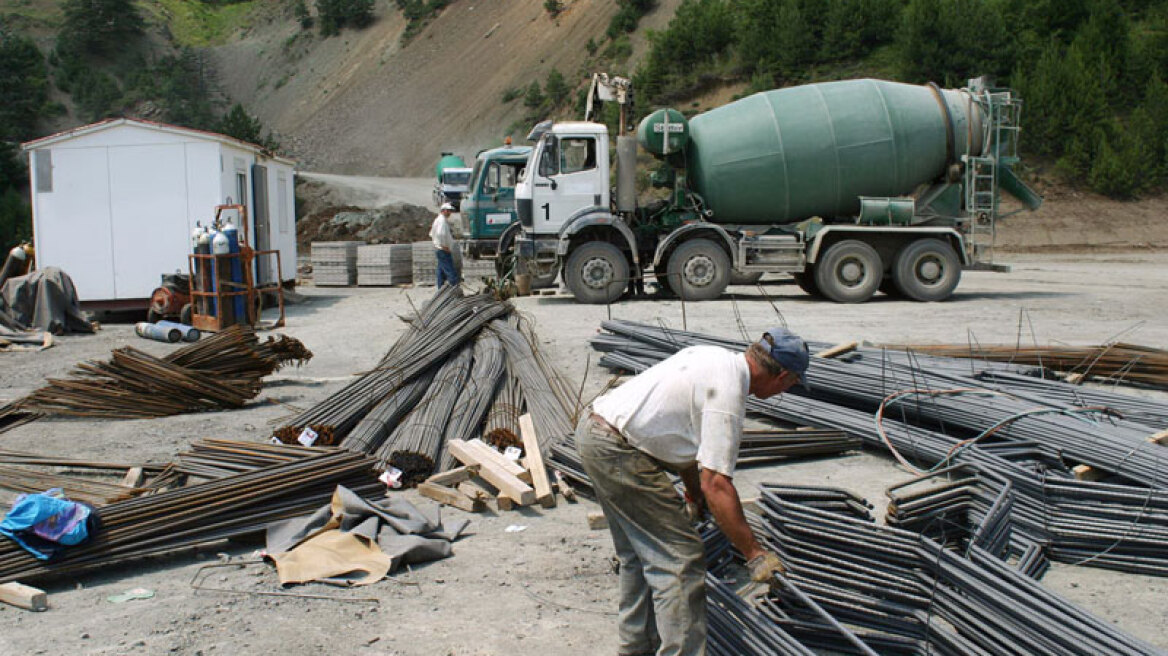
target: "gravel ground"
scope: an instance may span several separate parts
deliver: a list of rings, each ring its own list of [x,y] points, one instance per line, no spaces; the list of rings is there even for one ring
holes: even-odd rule
[[[512,653],[615,654],[616,577],[611,567],[612,548],[607,533],[587,529],[585,515],[597,506],[587,503],[473,516],[469,535],[457,542],[453,558],[418,567],[374,586],[347,590],[309,584],[289,591],[378,600],[351,603],[191,590],[190,578],[220,552],[247,557],[256,546],[233,544],[43,584],[50,595],[51,611],[37,614],[0,606],[0,654],[316,654],[482,655]],[[755,288],[733,288],[722,300],[684,306],[676,301],[634,300],[607,307],[578,305],[566,297],[516,298],[516,306],[535,319],[545,354],[573,381],[585,376],[583,397],[595,395],[610,377],[590,362],[587,340],[608,315],[726,335],[756,335],[782,318],[795,332],[819,341],[930,342],[1098,344],[1114,338],[1166,349],[1168,342],[1168,252],[1146,251],[1132,255],[1014,255],[1011,274],[969,273],[950,302],[917,304],[878,297],[864,306],[846,306],[811,300],[786,279],[764,280],[765,297]],[[286,333],[302,340],[317,356],[303,368],[279,372],[254,404],[242,410],[141,421],[41,421],[0,435],[0,448],[63,456],[125,461],[163,461],[197,438],[218,437],[258,441],[294,406],[304,407],[324,398],[353,374],[373,365],[405,328],[397,317],[428,297],[428,289],[302,288],[309,301],[289,308]],[[1168,580],[1056,564],[1043,583],[1145,640],[1168,650],[1168,624],[1163,604]],[[97,335],[62,338],[50,351],[0,353],[0,399],[16,398],[83,360],[105,358],[111,348],[129,344],[159,355],[174,347],[137,339],[129,324],[107,324]],[[864,453],[744,470],[735,479],[743,496],[752,496],[759,481],[842,485],[880,505],[884,488],[909,476],[881,454]],[[249,591],[279,591],[275,570],[264,565],[214,571],[207,585]],[[106,597],[138,586],[154,590],[154,598],[115,604]],[[526,530],[505,532],[513,524]]]

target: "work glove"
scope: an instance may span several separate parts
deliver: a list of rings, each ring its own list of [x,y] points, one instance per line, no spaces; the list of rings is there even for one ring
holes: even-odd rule
[[[764,551],[761,554],[753,558],[746,563],[747,568],[753,581],[758,582],[770,582],[775,573],[784,574],[786,569],[777,555],[769,551]]]

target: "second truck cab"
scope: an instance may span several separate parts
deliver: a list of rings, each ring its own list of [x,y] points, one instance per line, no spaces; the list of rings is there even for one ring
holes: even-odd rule
[[[468,189],[461,202],[461,215],[464,222],[464,248],[468,256],[475,259],[491,259],[497,255],[499,241],[504,232],[516,221],[515,202],[515,188],[525,169],[532,148],[528,146],[505,146],[480,152],[476,158]]]

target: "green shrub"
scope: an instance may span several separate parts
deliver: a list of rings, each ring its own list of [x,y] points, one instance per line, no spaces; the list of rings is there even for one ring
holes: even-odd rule
[[[512,88],[505,89],[501,99],[503,103],[508,103],[524,95],[524,91],[517,87],[510,87]]]
[[[44,59],[31,39],[11,32],[0,21],[0,70],[5,71],[0,77],[0,140],[16,140],[28,138],[34,135],[39,115],[45,110],[48,94],[48,79]]]
[[[320,19],[320,33],[324,36],[331,36],[339,33],[340,29],[347,27],[362,28],[370,24],[373,20],[373,10],[374,0],[316,0],[317,13]]]
[[[122,50],[142,33],[144,22],[132,0],[66,0],[63,4],[64,20],[57,38],[57,49],[62,53],[79,56],[84,55],[110,56]]]
[[[563,4],[558,0],[545,0],[544,5],[544,9],[554,18],[558,16],[563,10]]]
[[[557,69],[553,68],[549,73],[544,86],[544,94],[548,102],[554,107],[562,106],[568,97],[570,90],[562,74]]]

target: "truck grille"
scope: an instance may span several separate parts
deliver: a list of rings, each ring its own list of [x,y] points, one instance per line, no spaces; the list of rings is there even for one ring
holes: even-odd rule
[[[517,213],[522,226],[529,229],[533,227],[533,201],[530,199],[517,199],[516,202]]]

